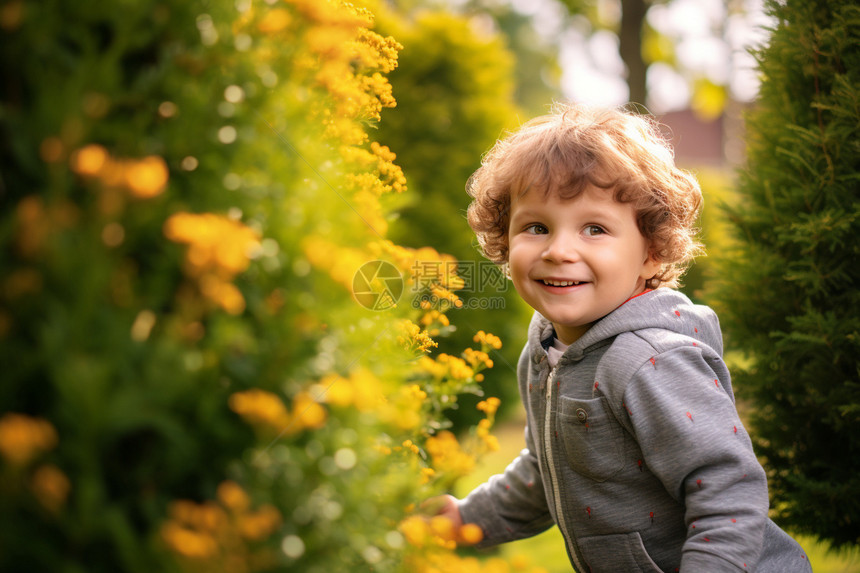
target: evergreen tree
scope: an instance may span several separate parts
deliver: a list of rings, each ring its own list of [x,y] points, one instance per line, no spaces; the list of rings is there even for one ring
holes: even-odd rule
[[[771,492],[777,520],[794,531],[815,534],[839,547],[860,542],[860,290],[860,248],[856,239],[860,231],[860,147],[857,137],[860,107],[860,5],[843,0],[771,0],[767,8],[776,21],[769,44],[757,53],[763,82],[758,103],[748,117],[748,166],[740,175],[741,204],[727,211],[737,234],[736,250],[725,255],[716,295],[729,339],[727,346],[745,351],[750,359],[744,370],[734,369],[740,396],[751,401],[750,416],[757,447],[770,473]]]

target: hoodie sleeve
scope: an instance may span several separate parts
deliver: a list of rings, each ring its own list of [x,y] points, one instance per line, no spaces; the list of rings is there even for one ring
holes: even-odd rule
[[[683,547],[681,572],[706,571],[752,570],[760,555],[767,520],[768,498],[766,475],[754,454],[751,442],[738,416],[730,389],[728,373],[719,357],[706,355],[700,347],[684,346],[661,353],[647,361],[634,375],[624,391],[625,409],[648,468],[660,479],[669,493],[685,506],[686,541]]]
[[[527,446],[507,468],[503,474],[493,476],[485,483],[474,490],[463,500],[458,503],[463,523],[474,523],[480,526],[485,536],[478,547],[486,547],[535,535],[547,529],[554,524],[548,508],[532,438],[527,426],[525,433]]]

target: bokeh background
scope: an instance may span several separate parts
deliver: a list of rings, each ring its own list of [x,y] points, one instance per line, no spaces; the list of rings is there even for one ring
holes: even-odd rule
[[[559,100],[634,107],[659,118],[675,147],[677,163],[698,175],[706,201],[701,223],[708,252],[688,273],[683,291],[720,311],[740,406],[770,476],[774,518],[799,537],[817,572],[860,572],[858,299],[859,9],[855,2],[703,0],[481,0],[415,1],[247,0],[90,2],[1,0],[0,124],[0,571],[416,571],[570,571],[563,544],[555,531],[488,552],[468,549],[480,533],[421,516],[421,501],[444,491],[462,495],[505,466],[523,444],[514,369],[530,314],[499,271],[481,257],[465,219],[465,182],[496,139]]]

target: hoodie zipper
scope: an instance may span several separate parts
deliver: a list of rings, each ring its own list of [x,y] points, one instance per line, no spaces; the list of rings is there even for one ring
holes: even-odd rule
[[[546,405],[546,411],[544,423],[544,447],[553,495],[558,525],[569,548],[569,552],[576,571],[585,571],[579,562],[574,541],[567,527],[560,498],[560,492],[559,481],[555,469],[552,441],[551,404],[552,406],[554,378],[557,367],[553,366],[550,370],[547,378]]]

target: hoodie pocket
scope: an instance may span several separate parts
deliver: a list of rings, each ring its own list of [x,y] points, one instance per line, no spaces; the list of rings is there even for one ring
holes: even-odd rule
[[[569,467],[574,471],[593,480],[600,482],[605,481],[622,469],[624,465],[624,453],[623,432],[621,426],[617,424],[604,397],[582,401],[560,395],[559,402],[559,431],[562,437]]]
[[[638,533],[633,533],[605,535],[579,538],[578,545],[590,573],[663,573],[648,554]]]

